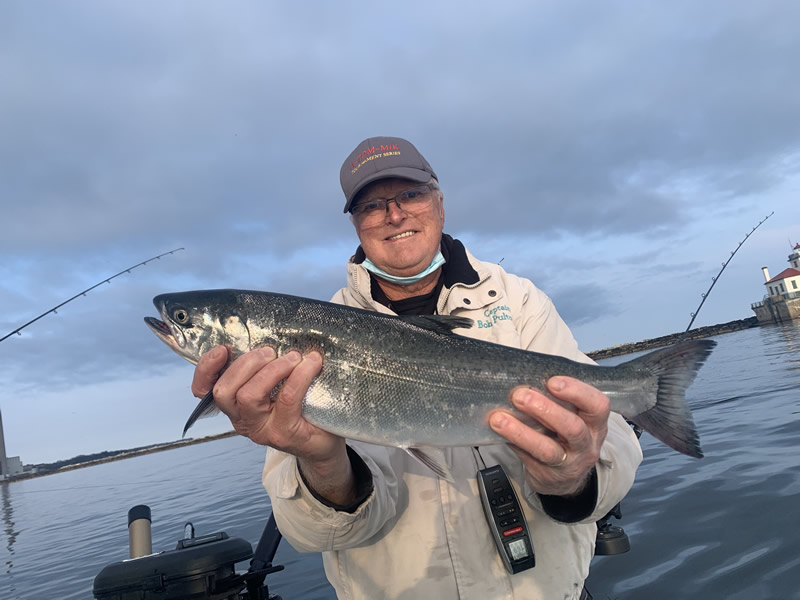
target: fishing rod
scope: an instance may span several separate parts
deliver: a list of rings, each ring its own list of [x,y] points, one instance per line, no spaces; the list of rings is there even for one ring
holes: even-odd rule
[[[750,232],[746,234],[743,240],[739,242],[739,243],[735,250],[731,251],[730,256],[727,260],[722,263],[722,266],[719,272],[716,276],[712,276],[712,283],[706,292],[701,294],[702,299],[699,305],[695,311],[690,313],[691,319],[686,329],[682,335],[679,341],[683,341],[685,337],[688,333],[696,317],[714,286],[723,272],[734,256],[756,229],[775,213],[772,211],[769,215],[765,216]]]
[[[45,312],[28,322],[0,338],[0,342],[15,334],[21,335],[21,330],[42,318],[51,312],[57,314],[58,309],[81,296],[86,296],[87,293],[105,283],[109,284],[111,280],[124,274],[129,273],[134,269],[138,267],[143,266],[152,261],[157,260],[164,256],[172,254],[185,249],[180,247],[148,259],[133,266],[127,268],[112,276],[102,280],[96,284],[77,294]]]

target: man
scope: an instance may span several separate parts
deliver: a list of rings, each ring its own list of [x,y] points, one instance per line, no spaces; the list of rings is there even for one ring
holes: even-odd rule
[[[490,414],[489,425],[510,443],[492,446],[447,448],[444,454],[454,482],[442,479],[402,450],[348,441],[321,430],[302,419],[301,400],[323,365],[320,354],[291,352],[277,358],[272,348],[259,349],[241,356],[217,379],[229,356],[218,346],[199,361],[191,389],[200,398],[213,387],[216,402],[240,434],[268,447],[263,479],[281,532],[297,550],[322,552],[327,576],[341,598],[474,599],[503,598],[580,598],[593,553],[597,522],[628,492],[642,456],[636,437],[620,416],[609,412],[609,399],[593,387],[568,377],[552,377],[547,383],[548,392],[571,409],[528,387],[512,390],[509,402],[556,434],[544,436],[502,409]],[[460,242],[444,234],[443,195],[434,170],[412,144],[400,138],[365,139],[342,165],[340,180],[360,245],[347,266],[347,284],[332,301],[390,314],[449,314],[472,318],[477,325],[463,334],[488,341],[588,362],[549,299],[530,282],[473,257]],[[536,567],[511,575],[505,570],[480,504],[476,472],[497,464],[504,466],[521,502],[533,543]],[[271,397],[272,390],[283,380],[283,387]]]

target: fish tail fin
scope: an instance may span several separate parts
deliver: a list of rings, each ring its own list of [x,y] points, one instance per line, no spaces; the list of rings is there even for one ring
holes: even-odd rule
[[[656,351],[623,364],[649,370],[658,380],[655,407],[634,416],[624,415],[628,419],[673,449],[692,457],[702,458],[703,454],[695,424],[685,396],[686,390],[694,380],[699,369],[717,343],[711,340],[693,340]]]
[[[185,425],[182,436],[183,438],[192,425],[199,419],[217,414],[219,410],[215,403],[213,395],[213,390],[209,390],[197,405],[189,417]]]

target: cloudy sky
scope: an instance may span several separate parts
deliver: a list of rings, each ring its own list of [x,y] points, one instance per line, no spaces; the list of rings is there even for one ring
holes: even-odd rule
[[[498,2],[410,2],[112,1],[37,2],[6,0],[0,7],[0,337],[74,294],[123,269],[175,247],[186,249],[121,276],[0,343],[0,400],[8,452],[32,463],[176,439],[194,402],[189,390],[192,368],[157,341],[141,319],[155,313],[150,300],[160,292],[223,287],[262,289],[327,299],[343,284],[343,265],[357,246],[337,181],[341,162],[364,137],[392,134],[412,140],[437,170],[445,195],[446,231],[463,240],[475,255],[530,279],[551,296],[585,351],[683,330],[722,263],[757,222],[774,211],[731,262],[700,313],[697,327],[747,317],[764,292],[761,266],[783,270],[791,244],[800,241],[800,35],[800,4],[789,1],[630,2],[532,1]],[[201,422],[191,433],[201,435],[228,429],[223,416]]]

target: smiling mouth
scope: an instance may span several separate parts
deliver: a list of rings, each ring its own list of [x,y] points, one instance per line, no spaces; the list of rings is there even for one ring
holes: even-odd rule
[[[408,231],[386,238],[387,241],[393,241],[410,237],[416,234],[416,232],[414,231]]]

